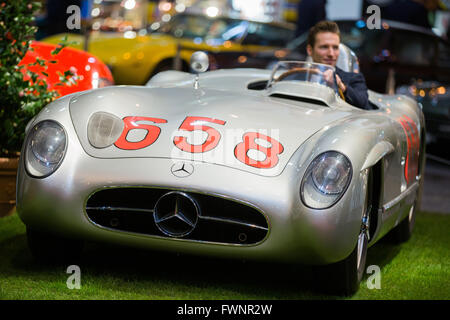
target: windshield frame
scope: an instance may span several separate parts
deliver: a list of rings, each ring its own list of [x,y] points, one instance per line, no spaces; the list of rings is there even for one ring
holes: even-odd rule
[[[336,81],[336,68],[330,65],[323,64],[306,61],[295,61],[280,61],[275,64],[273,68],[268,82],[267,83],[266,90],[272,87],[276,84],[284,81],[288,81],[292,83],[308,83],[322,86],[333,90],[337,95],[338,91],[338,87]],[[279,80],[280,76],[285,74],[293,69],[295,72],[294,68],[304,69],[319,70],[321,74],[305,72],[305,80],[295,79],[286,79]],[[333,82],[332,84],[326,81],[325,77],[322,77],[323,73],[329,69],[332,73]],[[280,74],[276,77],[276,74],[282,72],[284,73]],[[283,71],[282,67],[285,67],[285,70]]]

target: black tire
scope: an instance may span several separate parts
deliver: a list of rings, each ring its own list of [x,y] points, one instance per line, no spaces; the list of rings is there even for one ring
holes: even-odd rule
[[[360,233],[355,247],[349,256],[343,260],[329,265],[317,267],[315,273],[316,284],[320,285],[321,289],[327,293],[348,296],[356,293],[362,280],[364,274],[369,241],[370,239],[370,225],[372,206],[373,175],[372,170],[369,173],[367,182],[365,204],[363,210]]]
[[[357,247],[355,247],[351,254],[345,259],[336,263],[324,266],[315,267],[314,274],[315,282],[320,288],[319,290],[324,293],[336,295],[343,295],[348,296],[354,294],[359,288],[360,279],[358,279],[357,262]]]
[[[80,261],[81,255],[84,245],[84,241],[75,240],[61,237],[35,230],[27,227],[27,239],[28,245],[34,259],[40,263],[51,264],[67,263],[72,264],[76,264]]]

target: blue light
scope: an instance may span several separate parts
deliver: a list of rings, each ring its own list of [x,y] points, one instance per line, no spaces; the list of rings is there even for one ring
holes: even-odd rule
[[[356,23],[356,27],[360,28],[364,28],[366,25],[364,21],[362,20],[358,20]]]

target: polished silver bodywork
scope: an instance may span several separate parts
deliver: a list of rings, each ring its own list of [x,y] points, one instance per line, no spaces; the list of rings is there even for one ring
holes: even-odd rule
[[[118,86],[84,92],[61,98],[50,104],[35,118],[30,126],[47,119],[57,121],[66,131],[68,143],[65,157],[58,169],[51,175],[42,179],[30,177],[26,170],[22,159],[18,173],[17,208],[20,217],[27,226],[75,238],[116,243],[139,247],[223,257],[318,264],[332,263],[346,258],[354,249],[360,232],[369,170],[378,164],[381,169],[380,186],[370,191],[378,194],[379,201],[370,244],[374,243],[405,218],[417,198],[422,180],[422,172],[411,173],[405,171],[409,149],[408,138],[423,139],[424,119],[421,110],[415,101],[405,96],[390,96],[369,92],[370,100],[380,108],[370,111],[361,110],[349,105],[328,88],[307,83],[281,83],[268,89],[256,90],[248,89],[249,84],[267,80],[271,74],[269,70],[237,69],[213,71],[201,74],[195,88],[193,75],[181,72],[169,71],[158,74],[144,87]],[[217,243],[173,237],[121,231],[99,225],[90,220],[86,212],[86,203],[90,196],[99,190],[119,187],[162,188],[178,192],[206,194],[248,205],[263,214],[268,224],[268,234],[258,243],[247,245]],[[317,155],[330,150],[341,152],[351,160],[353,174],[350,184],[341,199],[330,208],[321,210],[311,209],[302,202],[300,195],[300,184],[308,166]],[[159,137],[151,146],[137,150],[122,150],[113,145],[102,148],[94,147],[89,141],[87,126],[92,115],[98,112],[106,112],[120,119],[131,116],[163,118],[168,122],[156,124],[161,130]],[[224,125],[207,123],[222,134],[217,149],[197,155],[174,148],[173,139],[178,134],[180,125],[187,116],[205,117],[224,120]],[[264,169],[249,166],[233,157],[235,146],[248,130],[258,130],[277,139],[284,148],[275,167]],[[190,167],[187,175],[175,175],[173,166],[177,163],[184,163]],[[398,120],[406,116],[417,129],[407,131]]]

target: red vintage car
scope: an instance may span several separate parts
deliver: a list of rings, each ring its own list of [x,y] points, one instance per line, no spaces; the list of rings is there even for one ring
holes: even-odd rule
[[[20,63],[20,65],[27,65],[35,62],[37,57],[49,61],[56,61],[56,63],[47,63],[48,68],[38,65],[27,67],[27,69],[33,72],[38,73],[40,78],[47,82],[49,90],[55,90],[62,96],[80,91],[99,88],[115,84],[111,73],[107,66],[96,57],[86,52],[68,47],[63,48],[58,54],[52,56],[51,52],[57,48],[57,45],[50,44],[34,41],[30,44],[33,49],[28,51]],[[60,81],[60,75],[69,70],[74,74],[69,79],[69,84],[57,85]]]

